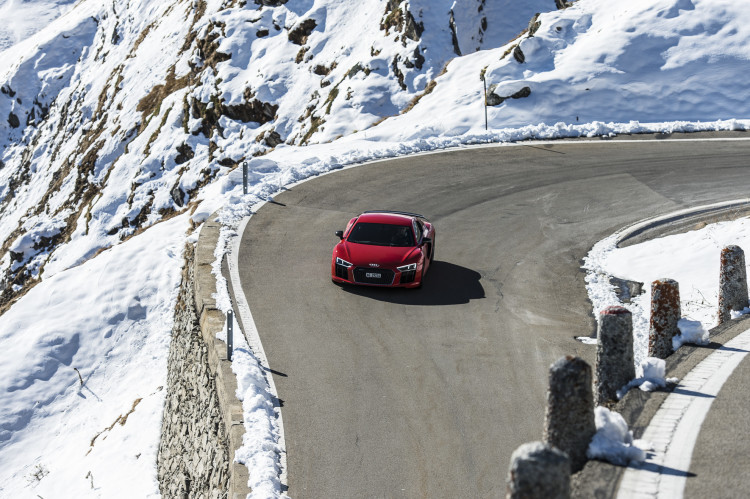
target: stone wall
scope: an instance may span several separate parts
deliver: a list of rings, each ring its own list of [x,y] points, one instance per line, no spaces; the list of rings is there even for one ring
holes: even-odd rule
[[[224,316],[216,307],[213,297],[216,281],[211,271],[220,225],[211,218],[204,225],[195,248],[188,244],[185,250],[186,262],[176,309],[168,365],[167,393],[165,402],[161,439],[157,460],[157,470],[161,494],[166,498],[244,498],[249,492],[247,467],[233,462],[235,450],[241,445],[244,432],[242,406],[236,398],[236,379],[226,358],[226,344],[216,339],[216,333],[224,327]]]
[[[227,445],[226,431],[218,401],[215,381],[208,364],[207,346],[203,340],[194,303],[193,282],[193,251],[189,244],[186,249],[187,259],[181,288],[175,312],[175,319],[168,363],[168,386],[162,426],[162,436],[157,459],[158,475],[162,496],[166,498],[181,497],[227,498],[227,487],[229,456]]]

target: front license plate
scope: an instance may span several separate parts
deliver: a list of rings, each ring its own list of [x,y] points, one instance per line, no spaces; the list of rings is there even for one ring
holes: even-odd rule
[[[382,275],[381,273],[366,273],[366,277],[369,278],[374,278],[379,279],[383,276]]]

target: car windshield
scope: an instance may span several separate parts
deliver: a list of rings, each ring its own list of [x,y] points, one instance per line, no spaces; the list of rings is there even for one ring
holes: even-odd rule
[[[376,223],[366,223],[362,222],[355,225],[347,239],[348,242],[373,245],[386,246],[408,247],[414,245],[413,233],[411,227],[406,226]]]

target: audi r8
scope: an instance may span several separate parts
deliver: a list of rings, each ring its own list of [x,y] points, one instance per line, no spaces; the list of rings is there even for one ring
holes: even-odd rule
[[[424,216],[412,213],[393,211],[366,211],[348,222],[345,230],[334,233],[341,240],[333,249],[331,265],[331,278],[336,283],[376,286],[416,288],[421,287],[424,276],[433,260],[435,251],[435,228]]]

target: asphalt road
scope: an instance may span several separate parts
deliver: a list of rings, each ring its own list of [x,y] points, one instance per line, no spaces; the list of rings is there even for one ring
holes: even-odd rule
[[[748,196],[750,141],[712,141],[660,140],[646,141],[561,142],[507,147],[473,148],[416,156],[344,170],[303,183],[282,194],[254,214],[244,233],[239,258],[241,282],[272,369],[282,408],[286,436],[289,494],[296,498],[353,497],[502,497],[511,452],[519,445],[542,437],[548,366],[561,355],[579,355],[593,365],[595,350],[574,340],[595,330],[580,262],[594,243],[630,222],[682,208]],[[330,282],[330,254],[337,239],[332,232],[343,229],[349,218],[367,209],[397,209],[422,213],[437,225],[436,260],[421,290],[393,290],[336,286]]]

